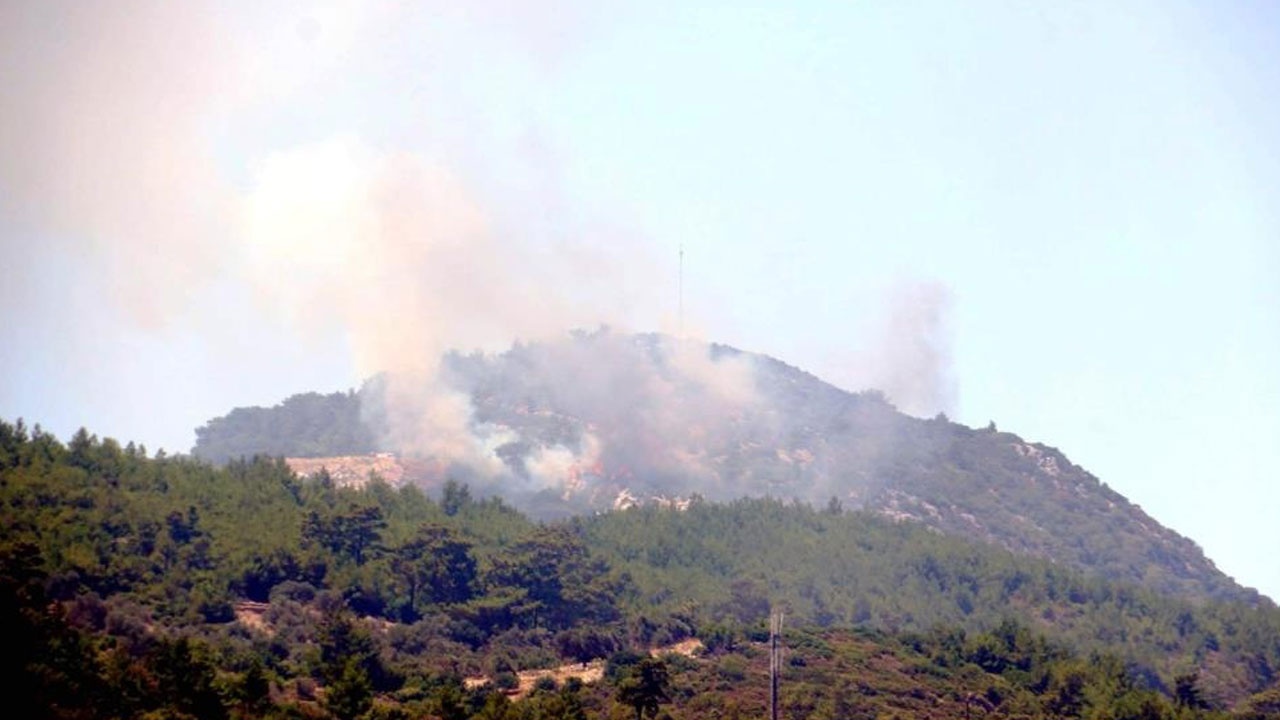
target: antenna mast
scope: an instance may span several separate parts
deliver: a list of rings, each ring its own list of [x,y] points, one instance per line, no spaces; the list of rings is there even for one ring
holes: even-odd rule
[[[679,248],[678,296],[678,337],[683,338],[683,258],[684,254],[683,245],[682,243]]]
[[[770,696],[771,720],[779,720],[779,678],[781,671],[781,653],[780,638],[784,616],[782,612],[772,613],[770,620]]]

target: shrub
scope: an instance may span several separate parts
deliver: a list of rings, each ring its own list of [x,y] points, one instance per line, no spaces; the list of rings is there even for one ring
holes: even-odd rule
[[[519,679],[515,672],[507,670],[498,672],[494,675],[494,685],[501,690],[513,690],[517,688],[519,684]]]
[[[535,682],[533,688],[535,692],[555,692],[557,689],[557,684],[555,678],[549,675],[545,675],[538,678]]]
[[[284,599],[303,604],[311,603],[315,599],[316,593],[316,588],[308,583],[291,580],[287,580],[278,584],[271,589],[269,596],[270,601],[274,603]]]

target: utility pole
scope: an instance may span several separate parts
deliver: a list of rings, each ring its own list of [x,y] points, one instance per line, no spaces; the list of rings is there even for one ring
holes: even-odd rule
[[[780,639],[783,621],[783,612],[771,613],[770,624],[770,692],[771,720],[779,720],[779,678],[781,671],[781,652]]]

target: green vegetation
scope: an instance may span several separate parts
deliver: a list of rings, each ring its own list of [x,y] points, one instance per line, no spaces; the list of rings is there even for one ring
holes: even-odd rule
[[[1055,449],[994,428],[972,429],[940,417],[925,421],[899,413],[877,392],[849,393],[777,360],[719,345],[706,346],[706,362],[735,361],[735,392],[712,392],[699,372],[690,374],[671,349],[675,340],[658,335],[624,335],[602,330],[556,341],[518,345],[501,354],[450,354],[444,358],[445,374],[458,392],[470,395],[476,422],[513,439],[494,450],[510,474],[490,487],[524,511],[544,519],[607,509],[624,488],[637,498],[702,496],[720,503],[744,497],[795,497],[816,506],[848,507],[908,520],[951,535],[1043,558],[1108,579],[1140,584],[1154,591],[1181,596],[1267,602],[1221,573],[1195,543],[1166,528]],[[357,393],[297,395],[274,408],[239,408],[199,429],[195,455],[220,463],[255,455],[328,456],[404,448],[375,448],[388,419],[379,416],[381,377],[374,377]],[[575,451],[597,446],[600,454],[577,468],[583,486],[575,493],[554,489],[518,494],[513,489],[545,486],[529,479],[530,460],[541,450]]]
[[[212,462],[222,463],[259,454],[288,457],[307,457],[364,454],[378,451],[375,434],[362,418],[359,396],[353,391],[328,394],[306,393],[292,396],[274,408],[237,408],[224,417],[216,418],[196,430],[197,441],[192,454]]]
[[[422,717],[524,720],[651,717],[759,716],[767,696],[764,619],[771,607],[787,607],[789,623],[783,697],[786,718],[933,717],[1263,718],[1280,704],[1280,613],[1273,606],[1169,597],[871,515],[772,500],[696,501],[686,510],[642,508],[548,524],[537,524],[497,499],[474,499],[465,486],[453,484],[440,504],[413,487],[393,488],[375,478],[363,490],[337,487],[325,476],[301,481],[278,459],[235,460],[220,468],[187,458],[148,457],[145,449],[79,432],[65,445],[38,428],[0,421],[0,621],[6,629],[5,667],[15,707],[34,707],[34,718]],[[599,683],[545,679],[516,700],[502,692],[520,682],[517,671],[608,659]],[[649,656],[647,649],[692,637],[706,644],[703,657]]]

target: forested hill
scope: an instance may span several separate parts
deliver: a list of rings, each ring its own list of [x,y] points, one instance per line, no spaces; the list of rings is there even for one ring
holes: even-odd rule
[[[354,392],[323,394],[312,392],[292,396],[273,408],[252,407],[234,409],[226,416],[214,419],[196,430],[197,441],[192,453],[214,462],[225,463],[233,459],[261,454],[277,457],[308,457],[365,454],[377,450],[375,435],[361,419],[359,400]]]
[[[12,706],[37,709],[33,717],[100,718],[165,717],[285,717],[579,720],[655,715],[661,707],[675,717],[756,716],[766,694],[762,627],[771,608],[788,612],[783,708],[788,718],[907,717],[1139,717],[1157,720],[1262,719],[1280,708],[1280,610],[1237,602],[1172,597],[869,513],[766,499],[690,503],[685,510],[648,506],[539,525],[497,499],[479,499],[465,486],[450,482],[434,500],[414,486],[338,488],[324,476],[302,480],[277,460],[234,461],[220,468],[187,458],[148,458],[141,448],[80,432],[65,445],[49,434],[0,420],[0,621],[6,629],[5,666]],[[692,639],[702,654],[648,657],[649,649]],[[533,680],[529,673],[560,666],[586,681]]]
[[[623,335],[600,331],[553,342],[519,345],[502,354],[449,355],[442,374],[471,400],[476,446],[493,447],[491,463],[504,469],[495,476],[466,474],[471,483],[543,518],[631,504],[698,496],[714,500],[772,496],[865,510],[1099,573],[1102,577],[1135,581],[1153,589],[1195,597],[1260,599],[1221,573],[1194,542],[1168,529],[1055,449],[995,428],[973,429],[941,417],[925,420],[903,415],[876,392],[849,393],[773,358],[718,345],[699,344],[656,335]],[[406,450],[387,444],[385,426],[371,429],[361,418],[380,418],[377,378],[357,393],[294,396],[275,408],[237,409],[197,430],[196,455],[217,461],[256,455],[315,456]],[[416,478],[430,490],[445,479],[438,475]]]

